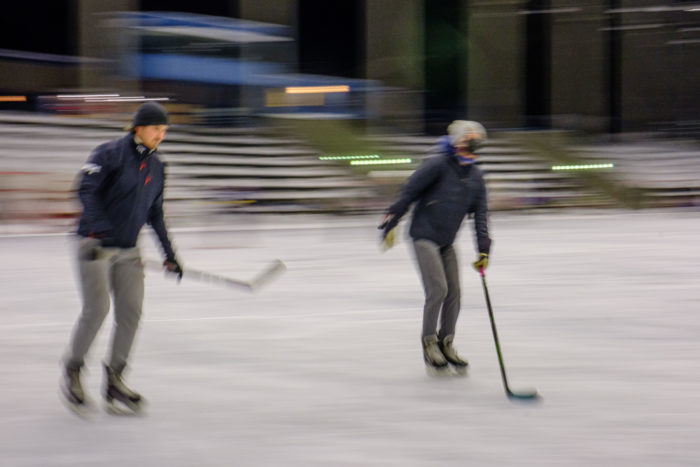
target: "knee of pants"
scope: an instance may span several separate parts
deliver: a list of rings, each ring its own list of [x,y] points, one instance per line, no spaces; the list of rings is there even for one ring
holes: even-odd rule
[[[128,309],[123,308],[119,309],[115,307],[115,320],[118,325],[126,326],[134,328],[137,326],[140,321],[141,315],[141,307],[131,307]]]
[[[445,300],[455,301],[459,302],[461,294],[460,288],[458,287],[452,287],[447,290]]]
[[[87,303],[83,305],[83,307],[80,319],[87,324],[91,324],[97,326],[99,326],[109,312],[110,306],[110,302],[108,298],[107,300],[102,300],[98,302]]]
[[[448,294],[448,289],[445,284],[441,284],[432,287],[426,291],[426,301],[434,301],[443,302],[447,298]]]

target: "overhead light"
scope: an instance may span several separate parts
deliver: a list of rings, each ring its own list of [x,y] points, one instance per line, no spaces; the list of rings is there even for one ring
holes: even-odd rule
[[[346,93],[350,91],[349,86],[345,85],[339,85],[335,86],[311,86],[289,87],[285,87],[285,93],[290,94],[299,94],[322,93]]]
[[[9,95],[5,96],[0,96],[0,102],[26,102],[26,96],[16,95]]]
[[[99,98],[86,98],[85,101],[88,102],[133,102],[156,101],[166,101],[171,100],[167,97],[157,98],[151,98],[143,96],[138,96],[128,97],[123,97]]]
[[[538,14],[552,14],[569,13],[573,13],[582,11],[582,8],[575,7],[571,8],[558,8],[550,9],[528,10],[522,10],[517,13],[521,15]]]
[[[357,155],[335,156],[337,155],[323,156],[319,157],[319,160],[351,160],[374,159],[379,159],[380,156],[377,154],[372,155]]]
[[[354,160],[350,162],[350,165],[379,165],[402,164],[407,164],[411,163],[411,158],[397,158],[395,159],[389,159],[367,160]]]
[[[604,12],[609,14],[622,13],[655,13],[673,11],[684,11],[689,12],[700,11],[700,6],[686,7],[688,6],[675,6],[660,5],[656,6],[643,7],[621,8],[609,9]]]
[[[570,165],[566,165],[552,166],[551,170],[556,171],[581,170],[592,170],[613,168],[615,164],[609,163],[603,163],[599,164],[590,164]]]
[[[663,24],[656,23],[658,24],[650,24],[630,25],[614,27],[599,28],[600,31],[627,30],[634,30],[657,29],[666,26]]]
[[[119,94],[62,94],[54,97],[60,100],[71,100],[97,98],[110,98],[119,97]]]

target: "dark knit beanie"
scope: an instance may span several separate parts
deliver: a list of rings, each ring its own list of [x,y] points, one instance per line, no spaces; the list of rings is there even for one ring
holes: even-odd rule
[[[133,117],[132,127],[152,125],[168,125],[168,114],[166,109],[161,105],[156,102],[150,101],[139,106]]]

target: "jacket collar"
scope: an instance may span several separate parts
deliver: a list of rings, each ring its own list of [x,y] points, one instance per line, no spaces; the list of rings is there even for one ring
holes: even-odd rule
[[[134,135],[130,135],[130,142],[131,146],[136,152],[140,158],[145,158],[157,151],[157,148],[153,149],[150,149],[143,145],[140,139]]]

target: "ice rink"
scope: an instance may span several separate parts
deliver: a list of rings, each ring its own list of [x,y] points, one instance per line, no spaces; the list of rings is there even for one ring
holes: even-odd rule
[[[84,382],[95,407],[84,420],[66,409],[58,397],[59,362],[80,307],[74,275],[71,236],[66,233],[26,233],[19,227],[1,234],[0,369],[0,466],[36,466],[324,466],[697,466],[700,462],[700,211],[602,211],[527,215],[495,213],[491,216],[492,256],[487,278],[509,379],[514,389],[535,387],[543,397],[538,403],[513,402],[505,397],[479,277],[469,266],[474,257],[471,223],[464,225],[458,244],[462,268],[462,309],[455,346],[471,363],[468,377],[429,378],[424,371],[419,340],[423,295],[403,225],[400,244],[386,253],[379,252],[376,217],[326,217],[228,218],[213,225],[175,228],[171,232],[184,266],[246,279],[276,257],[287,263],[287,272],[255,294],[185,279],[178,285],[158,272],[147,274],[144,314],[126,381],[149,401],[144,416],[110,416],[100,407],[101,366],[112,326],[110,314],[88,358]],[[159,258],[154,236],[147,227],[140,236],[144,257]]]

